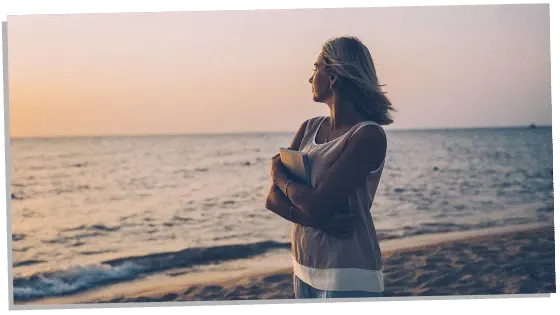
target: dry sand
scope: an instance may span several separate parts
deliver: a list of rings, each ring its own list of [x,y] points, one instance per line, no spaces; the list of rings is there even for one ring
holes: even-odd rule
[[[386,243],[384,253],[385,296],[432,296],[555,293],[555,272],[554,229],[550,227],[534,227],[513,230],[487,231],[487,236],[478,232],[470,234],[466,233],[434,238],[440,241],[417,241],[414,246],[404,246]],[[154,283],[148,287],[123,290],[112,290],[101,295],[85,295],[80,298],[70,297],[31,302],[35,305],[49,304],[100,303],[194,301],[285,299],[293,299],[292,274],[290,267],[264,273],[245,275],[234,278],[224,279],[215,278],[193,283],[160,283]],[[402,244],[415,244],[409,241]]]

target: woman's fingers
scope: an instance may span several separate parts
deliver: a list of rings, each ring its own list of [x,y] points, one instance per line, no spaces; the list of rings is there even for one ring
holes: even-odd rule
[[[339,235],[339,236],[344,238],[349,236],[351,233],[353,229],[354,223],[356,219],[356,215],[348,213],[343,213],[345,214],[335,214],[331,219],[333,224],[333,228],[336,230]]]
[[[356,220],[357,219],[357,215],[351,212],[336,212],[325,221],[324,231],[328,234],[340,238],[346,238],[352,235],[353,228]]]
[[[339,225],[352,225],[355,220],[356,220],[356,215],[352,214],[338,214],[334,216],[333,219],[336,223],[337,221]]]
[[[331,225],[324,230],[326,233],[339,238],[345,238],[351,235],[352,231],[352,227],[347,225],[344,226],[340,225]]]

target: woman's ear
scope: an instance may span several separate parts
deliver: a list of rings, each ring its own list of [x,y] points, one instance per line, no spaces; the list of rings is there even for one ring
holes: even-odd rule
[[[333,74],[330,74],[329,76],[330,86],[331,90],[337,85],[338,81],[337,77]]]

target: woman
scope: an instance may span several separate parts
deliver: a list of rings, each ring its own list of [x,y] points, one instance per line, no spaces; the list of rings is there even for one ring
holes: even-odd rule
[[[308,154],[311,167],[312,187],[308,187],[296,181],[283,166],[277,154],[271,161],[271,172],[273,183],[267,198],[267,208],[294,223],[292,231],[292,250],[294,273],[294,289],[296,298],[331,298],[376,297],[381,295],[384,289],[381,251],[370,211],[384,166],[387,148],[386,134],[381,126],[393,123],[390,112],[394,110],[389,100],[380,89],[373,61],[368,49],[357,38],[344,36],[332,39],[325,43],[316,61],[313,76],[308,80],[312,85],[313,101],[328,104],[330,115],[326,117],[316,117],[303,122],[289,147]]]

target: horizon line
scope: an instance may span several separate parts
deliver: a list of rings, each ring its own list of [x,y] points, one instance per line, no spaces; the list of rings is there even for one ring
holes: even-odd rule
[[[88,138],[107,138],[130,137],[155,137],[178,136],[214,136],[237,135],[275,134],[288,134],[295,133],[295,131],[235,131],[233,132],[204,132],[196,133],[192,132],[176,133],[127,134],[85,135],[63,135],[41,136],[34,136],[12,137],[8,138],[11,140],[48,139]],[[388,132],[400,132],[423,131],[437,131],[460,130],[493,129],[530,129],[533,125],[537,128],[552,128],[554,125],[545,124],[541,125],[533,124],[528,125],[494,126],[451,127],[423,127],[401,128],[384,128]]]

